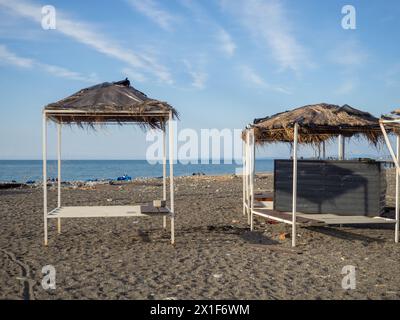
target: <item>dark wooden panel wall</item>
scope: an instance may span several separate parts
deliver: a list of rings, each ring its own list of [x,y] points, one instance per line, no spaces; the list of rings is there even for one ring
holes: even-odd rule
[[[386,183],[384,169],[380,162],[368,161],[305,160],[298,160],[298,193],[297,208],[298,212],[309,213],[330,213],[344,215],[355,215],[376,216],[382,213],[385,205]],[[292,168],[293,164],[291,160],[275,160],[274,179],[274,209],[280,211],[292,211]]]

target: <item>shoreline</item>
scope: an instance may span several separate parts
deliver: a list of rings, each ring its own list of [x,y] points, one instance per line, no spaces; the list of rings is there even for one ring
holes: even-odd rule
[[[162,177],[158,176],[159,177],[139,177],[133,178],[128,181],[119,181],[116,179],[99,179],[77,180],[66,180],[61,182],[61,186],[65,187],[77,185],[117,185],[128,184],[138,182],[142,182],[154,180],[162,180]],[[180,175],[174,176],[174,180],[193,178],[203,179],[214,178],[228,178],[237,177],[241,178],[242,176],[234,173],[232,174],[227,174],[225,173],[208,175],[202,172],[200,173],[194,173],[190,175]],[[0,189],[7,189],[7,185],[9,188],[28,187],[33,188],[38,187],[42,187],[43,184],[42,181],[36,181],[32,183],[20,182],[14,180],[12,181],[0,181]],[[47,186],[51,187],[57,185],[57,179],[48,179]],[[256,173],[256,176],[273,175],[273,172],[265,171],[267,172],[260,172]]]

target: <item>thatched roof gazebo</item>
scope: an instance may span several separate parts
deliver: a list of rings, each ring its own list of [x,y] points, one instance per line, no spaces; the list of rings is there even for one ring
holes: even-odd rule
[[[247,214],[251,230],[253,230],[254,214],[262,217],[292,225],[292,245],[296,246],[296,228],[297,224],[312,225],[379,223],[396,223],[395,219],[388,219],[378,216],[360,216],[345,212],[342,216],[333,213],[316,215],[297,212],[298,148],[298,143],[317,145],[339,137],[339,160],[344,160],[344,137],[364,137],[371,143],[375,145],[382,140],[384,136],[380,128],[379,119],[369,113],[353,108],[348,105],[341,106],[324,103],[319,104],[308,105],[288,111],[276,114],[268,117],[257,119],[244,130],[242,137],[244,141],[243,170],[243,215]],[[269,198],[267,205],[262,208],[255,206],[257,201],[254,189],[255,161],[255,144],[262,145],[276,142],[292,143],[292,165],[288,165],[291,172],[285,171],[284,176],[291,176],[289,185],[285,185],[285,190],[291,189],[292,196],[290,200],[285,202],[286,207],[291,202],[291,213],[275,210],[274,198],[269,195],[262,196],[264,200]],[[321,168],[310,172],[310,176],[317,181],[321,181],[323,177],[318,178],[318,172],[329,169],[336,177],[342,175],[338,181],[348,181],[353,184],[354,189],[358,189],[367,180],[351,171],[342,169],[346,166],[350,165],[357,167],[358,163],[344,165],[344,161],[337,161],[329,164],[329,168],[323,163],[328,163],[323,156],[324,161],[319,160]],[[308,200],[326,196],[323,192],[308,190]],[[334,186],[337,193],[344,192],[340,182],[338,187]],[[369,192],[367,185],[363,192]],[[378,168],[378,178],[382,177]],[[301,172],[303,176],[308,169]],[[335,194],[329,194],[330,198]],[[351,208],[351,202],[347,206]]]
[[[44,241],[47,246],[47,225],[48,219],[58,219],[58,232],[61,233],[61,218],[113,217],[163,216],[163,225],[166,229],[166,218],[169,217],[171,221],[171,243],[174,243],[174,196],[173,163],[174,136],[172,120],[178,117],[177,111],[167,103],[150,98],[145,94],[132,87],[128,79],[116,82],[107,82],[83,89],[68,97],[54,103],[48,104],[43,110],[43,180],[44,202]],[[76,207],[61,206],[61,129],[63,125],[77,125],[81,127],[87,126],[92,127],[99,125],[117,124],[122,125],[135,124],[145,128],[161,129],[163,133],[163,191],[162,200],[155,200],[152,204],[140,205],[116,206]],[[57,123],[58,145],[57,151],[58,163],[58,206],[53,210],[47,211],[47,124],[49,120]],[[170,196],[169,207],[166,206],[167,195],[166,144],[166,126],[168,122],[169,132]]]
[[[362,136],[375,145],[382,136],[379,124],[379,119],[373,116],[369,112],[364,112],[346,105],[341,106],[324,103],[308,105],[273,115],[265,118],[255,119],[253,124],[249,126],[254,129],[256,143],[261,144],[272,142],[294,142],[294,129],[296,122],[299,126],[299,143],[316,144],[332,139],[340,135],[345,137]]]
[[[126,123],[135,123],[153,128],[161,128],[164,123],[169,119],[171,113],[173,118],[178,116],[177,111],[167,103],[153,99],[131,86],[129,79],[116,82],[106,82],[87,88],[81,90],[72,95],[57,102],[49,104],[44,108],[48,118],[56,122],[60,122],[64,124],[93,125],[99,124]]]

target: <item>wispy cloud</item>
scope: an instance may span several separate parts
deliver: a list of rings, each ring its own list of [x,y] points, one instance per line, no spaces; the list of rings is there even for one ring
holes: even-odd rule
[[[139,82],[142,83],[147,81],[147,80],[146,76],[139,72],[130,68],[123,68],[122,71],[126,76],[127,77],[129,77],[129,79],[135,82]]]
[[[386,86],[391,87],[400,87],[400,63],[396,63],[391,66],[389,70],[388,68],[383,74],[383,76],[381,76],[382,80],[385,82]]]
[[[171,14],[167,11],[161,8],[159,4],[153,0],[127,0],[128,3],[136,10],[145,16],[165,30],[170,31],[173,29],[173,25],[177,18]]]
[[[345,95],[349,94],[355,90],[357,88],[358,84],[358,79],[356,78],[351,78],[349,79],[345,79],[339,86],[335,91],[336,94],[341,95]]]
[[[248,30],[253,38],[258,42],[264,43],[267,47],[268,51],[277,62],[282,70],[288,69],[297,72],[304,68],[312,65],[307,55],[305,47],[297,40],[294,33],[290,27],[290,20],[281,1],[275,0],[254,0],[238,1],[220,0],[222,8],[237,17],[242,25]]]
[[[197,89],[204,89],[205,87],[208,76],[205,72],[198,70],[194,70],[193,66],[192,65],[189,61],[185,59],[183,62],[186,68],[189,75],[191,76],[192,80],[192,86]]]
[[[95,83],[97,80],[95,75],[87,76],[83,75],[80,73],[73,71],[67,69],[62,67],[48,64],[37,61],[33,59],[28,58],[19,56],[13,52],[9,50],[6,46],[0,44],[0,64],[13,65],[22,68],[26,68],[31,69],[35,68],[58,77],[85,82],[91,83]]]
[[[339,95],[346,95],[351,93],[359,87],[360,80],[359,71],[365,65],[369,58],[368,52],[363,48],[359,42],[354,39],[343,41],[336,45],[329,53],[328,58],[333,64],[337,65],[338,70],[342,77],[341,82],[334,92]]]
[[[220,46],[220,50],[226,54],[227,56],[232,57],[234,54],[237,47],[231,36],[227,31],[222,28],[221,27],[219,31],[217,34],[217,38],[219,42]]]
[[[243,77],[245,81],[255,86],[256,87],[263,89],[277,92],[285,94],[290,94],[292,93],[288,90],[284,88],[279,86],[275,86],[270,84],[252,68],[248,66],[244,65],[240,67],[240,69]]]
[[[66,18],[60,10],[57,10],[57,31],[73,39],[78,42],[86,45],[101,53],[119,60],[131,66],[152,74],[164,83],[173,84],[172,78],[166,67],[148,58],[144,55],[136,53],[131,50],[122,47],[112,39],[104,36],[91,25],[87,23]],[[0,5],[8,9],[15,14],[32,20],[36,22],[40,25],[41,21],[41,7],[24,0],[16,1],[0,0]]]
[[[368,59],[369,55],[365,49],[363,49],[359,42],[355,40],[348,40],[335,45],[335,47],[331,50],[329,54],[329,58],[332,62],[336,64],[347,68],[350,67],[359,67],[363,65]]]
[[[200,2],[196,2],[192,0],[180,0],[180,3],[187,9],[191,12],[195,20],[199,23],[207,26],[211,28],[215,34],[215,38],[217,42],[218,50],[219,50],[229,57],[233,56],[237,46],[231,35],[227,31],[226,29],[222,27],[220,23],[211,18],[210,16],[201,5]]]

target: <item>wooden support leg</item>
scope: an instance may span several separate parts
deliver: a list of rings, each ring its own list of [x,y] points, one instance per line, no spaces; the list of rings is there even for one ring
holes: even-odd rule
[[[174,231],[175,233],[174,222],[174,217],[172,214],[171,219],[171,244],[174,245],[175,243],[175,236]]]
[[[172,112],[170,113],[169,122],[169,155],[170,177],[170,208],[172,212],[171,219],[171,244],[175,244],[174,223],[175,212],[174,199],[174,173],[173,169],[174,159],[174,134],[172,116]]]
[[[296,123],[295,122],[294,131],[293,155],[293,168],[292,177],[293,181],[292,200],[292,247],[296,247],[296,236],[297,234],[296,229],[297,201],[297,160],[298,138],[298,124]]]
[[[166,130],[164,126],[163,133],[163,160],[162,158],[163,164],[163,200],[167,201],[167,180],[166,182],[167,174],[166,154]],[[165,215],[163,218],[163,227],[166,231],[167,225],[167,218]]]
[[[47,121],[46,114],[43,114],[42,131],[42,144],[43,172],[43,202],[44,224],[44,245],[47,246],[48,244],[48,230],[47,225],[48,221],[47,216],[48,212],[47,211]]]
[[[58,208],[62,207],[61,206],[61,123],[57,123],[57,144],[58,172],[58,198]],[[59,235],[61,232],[61,220],[59,217],[57,220],[57,229]]]

